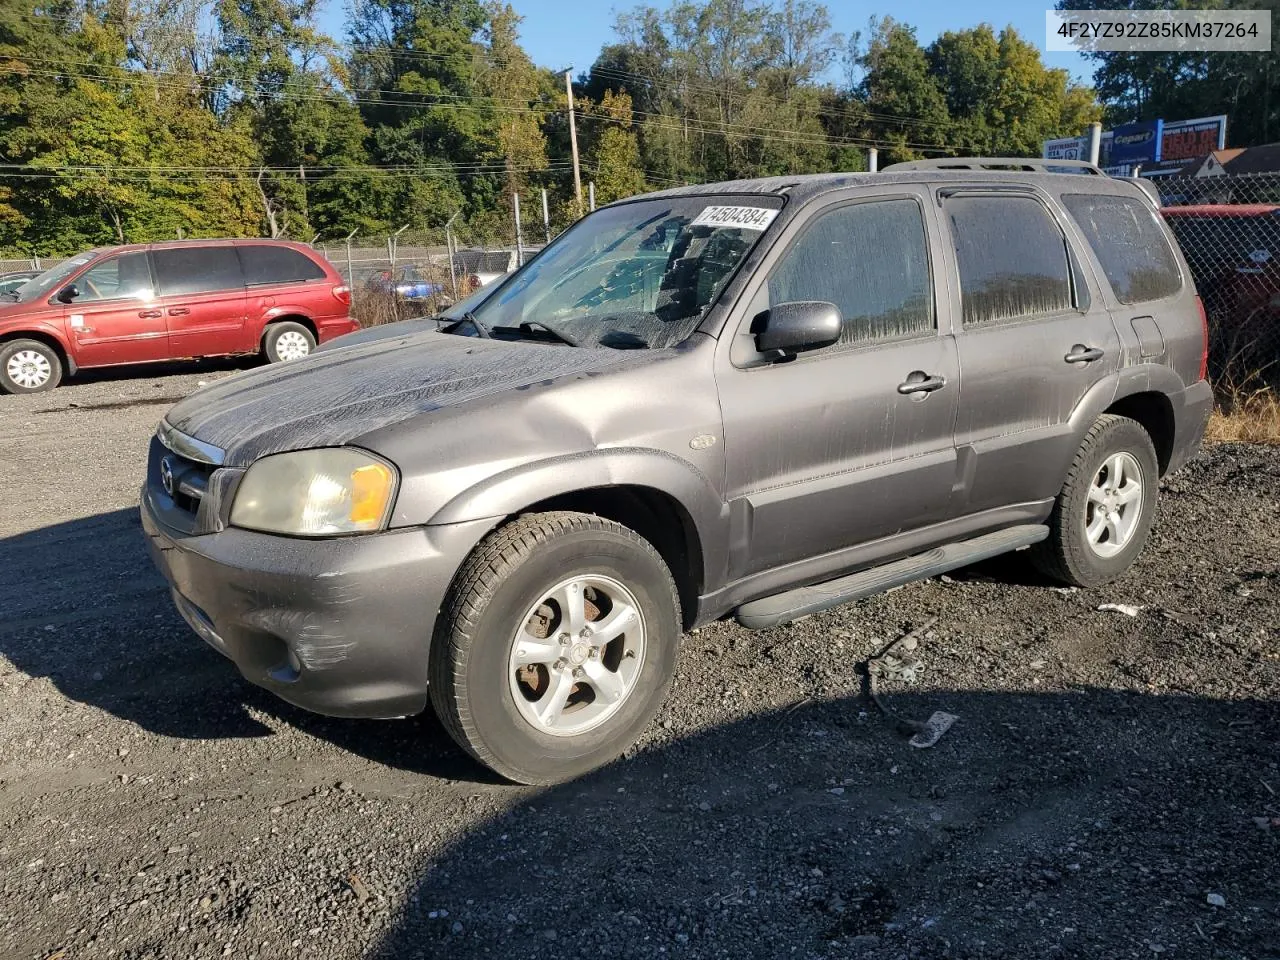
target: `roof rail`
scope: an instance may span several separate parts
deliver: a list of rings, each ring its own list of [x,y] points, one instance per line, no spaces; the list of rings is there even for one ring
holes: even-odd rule
[[[992,157],[959,157],[917,160],[897,163],[883,168],[883,172],[918,170],[981,170],[1035,172],[1068,172],[1103,176],[1107,175],[1096,165],[1085,161],[1060,159]]]

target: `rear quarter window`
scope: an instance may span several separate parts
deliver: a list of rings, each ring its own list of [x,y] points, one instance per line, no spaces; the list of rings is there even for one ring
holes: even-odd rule
[[[1155,212],[1149,204],[1133,198],[1100,195],[1066,194],[1060,198],[1093,249],[1118,301],[1128,304],[1162,299],[1178,292],[1182,286],[1182,277],[1172,248]]]
[[[266,284],[301,282],[325,278],[326,274],[321,266],[299,251],[286,247],[263,244],[249,244],[236,247],[243,269],[246,284],[250,286]]]

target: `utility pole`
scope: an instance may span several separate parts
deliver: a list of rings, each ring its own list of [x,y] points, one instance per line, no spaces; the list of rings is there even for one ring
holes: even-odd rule
[[[571,68],[564,71],[568,104],[568,114],[573,168],[576,208],[578,215],[582,215],[582,192],[579,163],[574,102],[571,79]]]

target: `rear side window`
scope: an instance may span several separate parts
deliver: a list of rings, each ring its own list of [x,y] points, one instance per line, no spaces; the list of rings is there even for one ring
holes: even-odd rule
[[[1071,270],[1064,234],[1045,207],[1034,198],[1017,196],[959,196],[947,197],[945,204],[959,267],[963,325],[973,326],[1056,313],[1073,309]]]
[[[840,344],[846,344],[916,335],[935,330],[925,230],[921,210],[915,201],[904,199],[851,204],[820,215],[809,225],[771,273],[768,283],[770,304],[804,300],[828,301],[840,308],[844,321]]]
[[[163,296],[177,296],[242,288],[244,280],[235,248],[231,246],[160,248],[152,251],[160,291]]]
[[[291,248],[265,244],[237,245],[246,285],[253,285],[298,282],[325,278],[326,274],[320,266],[302,253]]]
[[[1060,198],[1094,250],[1102,268],[1118,300],[1126,304],[1161,299],[1177,292],[1182,286],[1181,274],[1169,242],[1151,206],[1135,199],[1109,196],[1069,194]]]

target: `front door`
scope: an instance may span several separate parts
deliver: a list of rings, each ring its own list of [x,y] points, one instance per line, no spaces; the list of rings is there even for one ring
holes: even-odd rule
[[[1031,192],[959,191],[943,197],[943,212],[956,272],[962,329],[957,333],[961,378],[961,403],[954,440],[965,468],[957,492],[957,512],[966,513],[1049,499],[1058,494],[1078,441],[1068,420],[1088,390],[1119,368],[1119,342],[1110,314],[1091,290],[1059,220],[1044,200]]]
[[[246,331],[246,297],[243,273],[234,247],[228,243],[202,246],[155,247],[152,251],[167,324],[172,355],[176,358],[208,356],[250,351],[255,347]]]
[[[96,262],[72,282],[78,293],[65,307],[64,314],[67,330],[74,343],[77,362],[82,368],[165,359],[168,354],[167,330],[161,307],[157,300],[146,252],[125,253]]]
[[[731,511],[731,578],[737,578],[946,519],[956,467],[952,438],[958,398],[958,371],[954,340],[938,325],[923,191],[886,188],[881,196],[830,204],[789,228],[759,289],[747,292],[751,306],[718,370],[727,457],[726,487]],[[839,344],[773,362],[755,353],[750,324],[772,304],[802,300],[834,302],[845,320]]]

